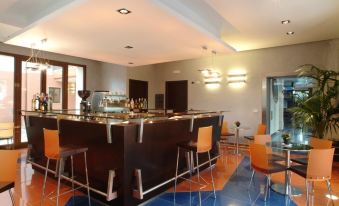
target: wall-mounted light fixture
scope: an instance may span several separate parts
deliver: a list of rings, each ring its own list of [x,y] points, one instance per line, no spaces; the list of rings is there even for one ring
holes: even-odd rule
[[[243,87],[246,83],[247,78],[247,74],[245,73],[236,73],[232,72],[234,73],[229,73],[228,76],[228,85],[234,88],[238,88]]]

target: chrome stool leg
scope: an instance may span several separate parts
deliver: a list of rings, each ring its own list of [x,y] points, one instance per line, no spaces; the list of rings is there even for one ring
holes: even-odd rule
[[[89,183],[88,172],[87,165],[87,161],[86,152],[84,152],[85,169],[86,177],[86,182],[87,190],[88,200],[89,206],[91,206],[90,192]]]
[[[73,159],[73,155],[71,155],[71,175],[72,185],[73,197],[72,198],[73,206],[75,205],[75,199],[74,201],[75,196],[74,183],[74,174]]]
[[[179,158],[180,153],[180,149],[178,146],[177,151],[177,155],[176,168],[175,177],[174,192],[174,202],[175,200],[176,191],[177,183],[178,170]]]
[[[216,197],[215,186],[213,174],[212,169],[211,159],[210,155],[210,151],[208,151],[208,155],[209,161],[210,171],[212,182],[214,197],[215,199]]]
[[[334,203],[332,190],[330,180],[325,181],[327,182],[327,186],[331,201],[333,206],[334,206]]]
[[[45,188],[47,177],[48,170],[49,166],[49,162],[50,160],[48,157],[47,160],[44,179],[43,185],[41,198],[40,205],[43,206],[44,204],[45,192]]]
[[[13,194],[10,188],[9,191],[9,192],[12,203],[13,206],[15,206],[15,202]]]
[[[62,169],[61,170],[62,166],[62,163],[61,158],[59,162],[58,176],[57,191],[57,196],[56,205],[59,206],[59,202],[60,190],[60,185],[61,177],[62,171],[61,173]]]
[[[252,170],[252,172],[250,180],[248,187],[248,191],[249,190],[252,184],[254,178],[255,172],[255,170]]]
[[[201,196],[200,181],[200,175],[199,166],[198,153],[196,153],[196,157],[197,167],[197,172],[198,180],[199,188],[198,186],[199,192],[199,205],[201,205]]]

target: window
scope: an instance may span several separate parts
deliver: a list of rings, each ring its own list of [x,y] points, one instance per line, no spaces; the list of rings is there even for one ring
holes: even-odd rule
[[[77,91],[85,89],[84,88],[84,68],[80,66],[76,66],[70,65],[68,67],[68,109],[80,109],[80,106],[81,98],[78,96]]]
[[[14,92],[14,57],[2,55],[0,55],[0,115],[0,123],[5,124],[11,127],[13,127],[6,131],[3,127],[1,132],[0,130],[0,145],[4,145],[12,142],[14,134],[14,128],[13,124],[14,120]]]

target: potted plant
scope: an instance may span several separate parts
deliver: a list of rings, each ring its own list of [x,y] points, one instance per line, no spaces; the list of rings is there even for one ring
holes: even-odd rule
[[[291,142],[290,141],[291,138],[289,133],[283,133],[282,136],[283,142],[286,146],[287,145]]]
[[[313,65],[306,64],[300,67],[297,71],[300,77],[308,77],[314,79],[316,83],[316,85],[310,93],[306,96],[300,97],[296,102],[296,106],[290,109],[296,122],[302,122],[302,125],[312,129],[312,137],[323,138],[326,136],[335,141],[334,144],[338,144],[339,130],[339,74],[337,71],[329,70],[323,70]]]

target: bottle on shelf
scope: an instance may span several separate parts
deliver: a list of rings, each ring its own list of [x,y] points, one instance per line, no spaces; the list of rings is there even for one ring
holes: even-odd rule
[[[133,112],[134,106],[134,102],[133,98],[131,98],[130,104],[130,108]]]
[[[35,96],[34,110],[37,111],[39,110],[40,106],[40,98],[38,92]]]
[[[47,100],[48,106],[48,111],[52,111],[53,107],[53,101],[51,96],[48,96],[48,102]]]

